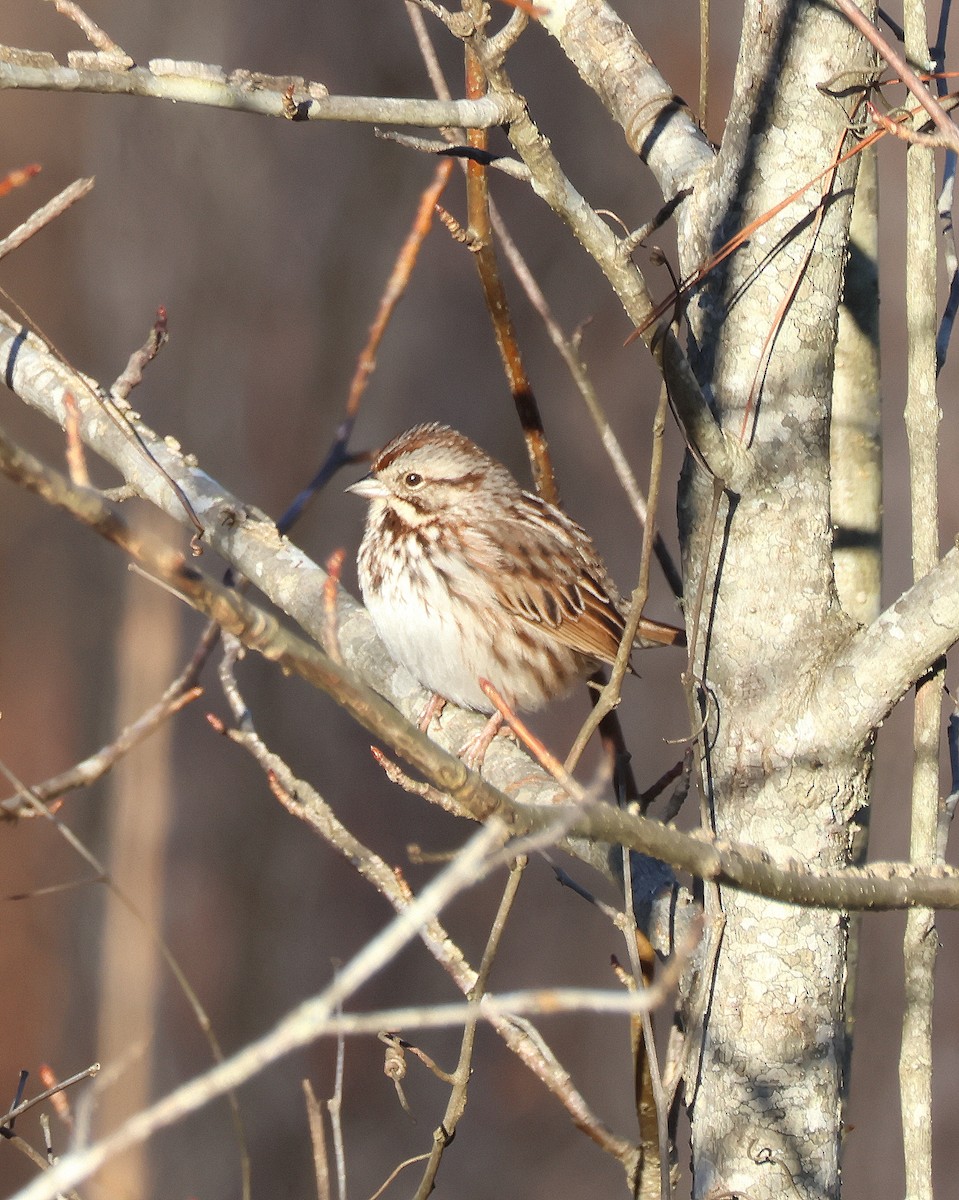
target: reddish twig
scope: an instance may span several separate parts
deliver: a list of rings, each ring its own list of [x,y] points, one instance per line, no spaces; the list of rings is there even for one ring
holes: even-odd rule
[[[438,164],[432,181],[423,192],[410,230],[399,252],[381,297],[377,313],[370,327],[368,338],[359,356],[348,394],[346,412],[347,416],[355,416],[369,379],[376,365],[376,355],[386,329],[399,301],[407,288],[422,245],[432,226],[434,209],[449,180],[453,165],[452,161],[445,161]]]
[[[42,169],[41,164],[30,164],[25,167],[12,169],[0,178],[0,197],[4,196],[14,189],[23,186],[38,174]]]
[[[161,304],[158,308],[154,325],[143,346],[132,353],[124,370],[110,388],[110,394],[116,403],[126,401],[131,391],[142,381],[144,369],[156,356],[169,339],[166,308]]]
[[[55,1072],[48,1064],[41,1064],[38,1073],[51,1102],[51,1106],[63,1124],[68,1128],[73,1128],[73,1119],[65,1089],[66,1085],[57,1079]]]
[[[349,443],[363,394],[376,365],[376,354],[392,316],[408,285],[422,245],[432,226],[434,208],[448,181],[453,165],[451,161],[438,164],[432,183],[423,192],[410,230],[398,254],[385,287],[365,344],[359,355],[347,398],[344,417],[337,430],[332,444],[316,474],[294,499],[276,524],[281,534],[288,533],[312,499],[342,466],[365,459],[367,455],[350,452]]]
[[[835,0],[836,6],[853,26],[873,47],[891,68],[895,70],[902,82],[914,96],[943,135],[945,145],[959,153],[959,129],[949,116],[937,98],[932,95],[909,65],[904,56],[889,43],[876,26],[862,11],[853,0]]]
[[[65,457],[71,481],[77,486],[90,487],[90,478],[86,462],[85,451],[80,434],[79,415],[76,400],[72,392],[65,392],[64,397],[65,416],[64,429],[66,440]]]
[[[323,646],[329,656],[337,663],[343,665],[343,660],[339,643],[337,602],[342,568],[347,552],[340,547],[330,555],[325,565],[327,575],[323,590]]]
[[[680,285],[655,307],[645,321],[625,339],[624,345],[628,345],[637,339],[674,307],[677,302],[701,283],[703,279],[721,263],[744,244],[760,228],[803,195],[809,189],[825,177],[830,176],[841,166],[885,135],[885,131],[878,130],[864,138],[843,155],[838,161],[834,161],[777,204],[773,206],[731,237],[717,252],[682,281]]]
[[[879,111],[874,103],[867,101],[866,108],[873,122],[887,133],[908,143],[934,149],[939,148],[954,149],[952,142],[940,133],[925,133],[911,129],[905,123],[909,114],[894,119]]]
[[[419,796],[457,816],[464,816],[462,807],[450,796],[431,784],[413,779],[400,768],[398,764],[377,747],[371,745],[370,752],[389,780],[409,793]]]
[[[558,492],[541,415],[523,361],[495,251],[490,213],[487,167],[472,157],[466,161],[468,229],[471,239],[479,245],[474,254],[498,349],[525,439],[537,493],[550,503],[558,503]],[[487,94],[487,79],[477,51],[471,46],[466,46],[466,94],[469,99],[479,99]],[[488,133],[484,130],[472,128],[467,130],[467,143],[473,150],[488,151]],[[482,5],[474,0],[468,8],[477,26],[476,39],[482,40]]]

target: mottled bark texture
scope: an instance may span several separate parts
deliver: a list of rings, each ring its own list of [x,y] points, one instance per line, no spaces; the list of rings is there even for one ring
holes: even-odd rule
[[[717,837],[761,845],[778,863],[798,857],[828,869],[849,864],[857,814],[866,803],[871,747],[859,743],[825,755],[795,753],[797,716],[823,664],[855,627],[839,606],[834,583],[830,502],[829,423],[837,323],[856,163],[841,168],[820,212],[821,181],[759,229],[707,282],[690,308],[693,365],[725,431],[749,444],[756,468],[748,487],[723,499],[711,530],[712,483],[693,461],[686,468],[679,501],[689,620],[705,573],[705,589],[696,659],[706,736],[705,766],[709,812]],[[695,1194],[824,1197],[838,1195],[847,927],[843,914],[791,907],[724,889],[705,895],[715,968],[688,1006],[687,1094],[692,1103]],[[779,0],[745,5],[743,45],[723,147],[683,218],[684,269],[691,269],[743,228],[822,172],[837,155],[846,125],[844,113],[816,87],[867,59],[859,39],[828,6]]]

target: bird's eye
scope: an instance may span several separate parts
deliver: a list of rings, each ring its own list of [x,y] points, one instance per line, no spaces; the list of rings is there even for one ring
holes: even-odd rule
[[[423,478],[419,473],[413,472],[408,472],[404,477],[404,482],[407,487],[412,488],[418,488],[423,482]]]

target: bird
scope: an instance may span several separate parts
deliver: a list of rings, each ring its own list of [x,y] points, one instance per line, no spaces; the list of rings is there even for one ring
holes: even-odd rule
[[[588,534],[558,507],[523,489],[509,470],[461,433],[439,422],[418,425],[394,437],[373,459],[369,474],[345,490],[370,502],[357,560],[359,588],[375,629],[393,659],[437,698],[499,718],[480,681],[489,680],[513,711],[534,711],[567,693],[578,680],[615,661],[625,629],[627,608]],[[643,618],[634,645],[685,645],[682,629]]]

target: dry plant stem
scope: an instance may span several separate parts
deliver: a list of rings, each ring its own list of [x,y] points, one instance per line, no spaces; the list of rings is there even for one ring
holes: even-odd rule
[[[939,562],[938,403],[936,388],[936,273],[937,269],[935,163],[932,151],[912,145],[907,152],[907,200],[906,291],[909,367],[905,420],[909,446],[913,571],[917,581]],[[937,942],[934,911],[918,908],[907,914],[903,948],[905,997],[899,1065],[902,1122],[907,1195],[916,1200],[932,1200],[932,1024]],[[943,663],[917,684],[914,711],[914,754],[909,858],[920,870],[936,863],[940,813],[939,751],[944,668]],[[927,54],[925,8],[921,0],[908,0],[904,8],[905,48],[914,60]]]
[[[600,267],[634,325],[641,328],[655,308],[644,279],[625,251],[624,243],[574,189],[525,107],[506,126],[511,144],[531,172],[533,189],[564,221]],[[738,487],[748,475],[749,459],[740,447],[729,441],[713,417],[695,377],[675,336],[669,330],[660,332],[657,339],[666,345],[666,354],[661,349],[657,361],[667,358],[672,369],[675,410],[689,437],[713,470]],[[490,57],[482,60],[492,94],[519,100],[501,64]],[[647,328],[642,336],[650,345],[656,340]],[[474,47],[482,58],[482,41],[474,41]]]
[[[370,1195],[369,1200],[378,1200],[387,1190],[395,1179],[408,1167],[427,1160],[429,1156],[428,1152],[405,1159],[399,1163],[390,1173],[378,1189]]]
[[[370,752],[389,780],[409,793],[420,797],[454,815],[462,818],[465,814],[463,808],[448,795],[432,785],[421,781],[414,780],[380,750],[374,746],[370,746]]]
[[[910,67],[905,57],[893,48],[873,23],[865,15],[854,0],[835,0],[836,7],[859,32],[866,38],[888,65],[892,68],[925,110],[943,135],[944,143],[955,150],[959,150],[959,130],[939,102],[928,90],[919,77]],[[915,59],[928,60],[928,45],[924,31],[922,35],[922,48],[918,50],[907,30],[907,53]]]
[[[457,1065],[453,1074],[453,1086],[442,1122],[435,1132],[433,1146],[428,1164],[415,1195],[415,1200],[425,1200],[434,1189],[436,1176],[446,1147],[450,1142],[465,1111],[479,1012],[478,1003],[487,990],[489,978],[502,936],[528,861],[523,857],[512,864],[506,886],[486,946],[474,986],[469,993],[469,1000],[476,1005],[475,1015],[466,1021]]]
[[[323,589],[323,647],[336,664],[342,666],[343,660],[339,645],[337,596],[339,591],[341,570],[345,559],[345,551],[341,548],[332,553],[326,563],[327,578]]]
[[[314,1166],[314,1175],[316,1182],[318,1200],[331,1200],[329,1168],[326,1150],[322,1107],[317,1099],[311,1082],[305,1078],[302,1082],[308,1119]]]
[[[422,9],[410,0],[405,0],[405,9],[432,86],[438,99],[448,101],[452,98],[448,87],[423,15]]]
[[[464,100],[440,101],[386,97],[330,96],[322,85],[299,79],[292,80],[243,70],[227,73],[217,65],[161,59],[152,60],[148,67],[123,67],[106,56],[98,56],[71,54],[69,66],[63,66],[51,55],[0,45],[0,90],[12,89],[135,95],[264,115],[289,120],[291,98],[297,121],[346,121],[387,125],[399,124],[435,128],[454,126],[487,128],[499,126],[512,119],[517,105],[491,96],[476,101]]]
[[[62,213],[73,204],[91,191],[96,181],[92,178],[82,178],[71,184],[45,205],[33,213],[29,218],[0,241],[0,259],[15,250]]]
[[[666,408],[669,399],[663,387],[653,426],[648,518],[644,525],[639,578],[632,597],[629,614],[616,661],[612,669],[609,682],[599,695],[590,713],[576,737],[565,764],[567,771],[574,771],[590,737],[603,719],[619,704],[623,681],[630,665],[630,656],[648,595],[651,558],[655,533],[655,518],[661,487],[663,446]]]
[[[307,824],[335,850],[350,862],[362,877],[378,891],[397,913],[404,911],[412,902],[412,895],[407,886],[381,858],[357,840],[339,820],[329,806],[309,784],[294,777],[282,759],[271,753],[254,731],[230,730],[227,735],[254,757],[273,782],[271,789],[287,810]],[[593,1113],[573,1085],[571,1079],[548,1049],[540,1035],[524,1024],[502,1017],[492,1020],[493,1026],[509,1047],[563,1104],[575,1125],[607,1152],[625,1163],[632,1151],[629,1143],[610,1132]],[[466,996],[476,987],[477,975],[436,917],[422,923],[419,935],[425,946]],[[246,713],[246,707],[238,692],[230,692],[230,701],[235,713]]]

